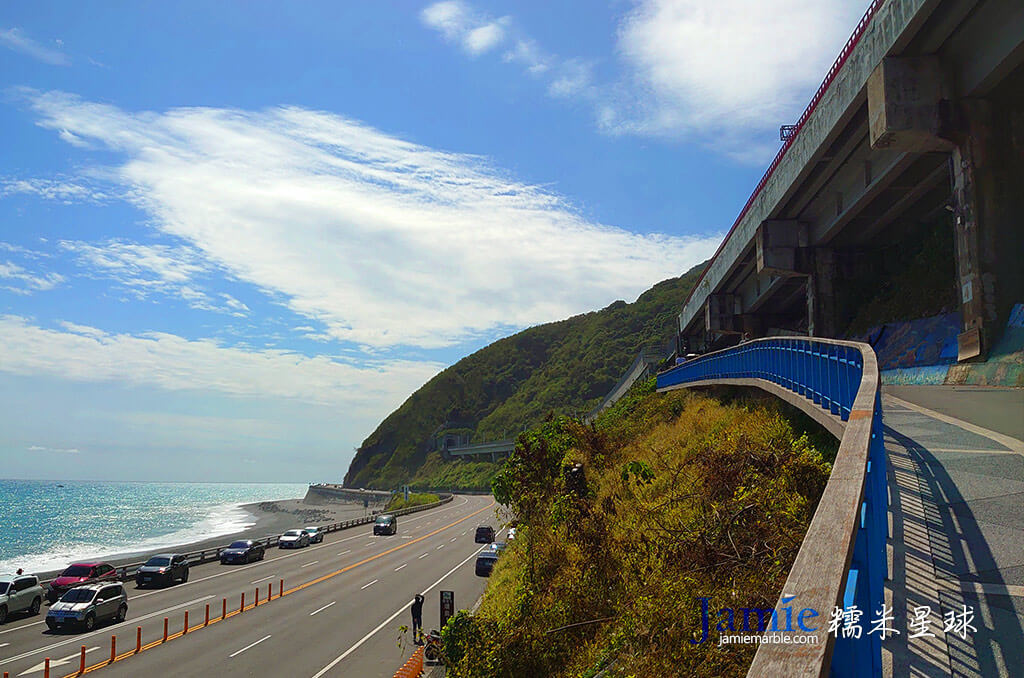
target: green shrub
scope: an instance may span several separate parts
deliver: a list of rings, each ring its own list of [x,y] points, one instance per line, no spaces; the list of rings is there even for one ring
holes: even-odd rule
[[[787,420],[773,407],[728,405],[682,391],[656,395],[644,383],[591,425],[567,418],[553,418],[518,438],[516,449],[492,483],[495,496],[520,521],[517,536],[496,565],[479,613],[452,619],[443,636],[453,676],[592,676],[613,663],[612,675],[675,675],[718,676],[746,674],[754,646],[692,645],[703,596],[719,607],[773,607],[828,477],[830,468],[804,435],[797,435]],[[585,482],[571,482],[565,470],[581,463]]]

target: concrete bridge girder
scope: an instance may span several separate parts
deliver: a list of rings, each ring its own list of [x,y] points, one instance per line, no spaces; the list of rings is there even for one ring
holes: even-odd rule
[[[740,219],[688,299],[679,318],[680,331],[690,346],[707,348],[731,335],[763,336],[774,328],[799,328],[813,335],[835,336],[837,321],[834,282],[843,262],[857,252],[890,225],[937,218],[945,205],[957,214],[957,264],[965,321],[966,342],[983,351],[986,324],[996,320],[1005,301],[996,295],[998,279],[1007,277],[1007,267],[994,261],[996,241],[1019,242],[1020,209],[1016,233],[993,205],[1008,194],[1007,181],[986,165],[987,157],[1000,156],[996,166],[1011,178],[1024,162],[1006,156],[1022,155],[1004,124],[1002,144],[993,142],[985,106],[966,98],[996,87],[1019,71],[1024,58],[1024,5],[1017,0],[894,0],[883,5],[773,174]]]

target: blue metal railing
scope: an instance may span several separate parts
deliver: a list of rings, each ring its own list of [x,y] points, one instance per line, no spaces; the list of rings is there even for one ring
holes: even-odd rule
[[[868,633],[871,627],[866,621],[878,618],[883,610],[884,595],[883,586],[888,574],[886,553],[887,515],[886,466],[877,365],[873,352],[866,344],[794,337],[757,340],[690,360],[657,375],[657,390],[664,390],[703,382],[728,384],[732,380],[764,380],[805,398],[842,421],[870,419],[870,437],[861,428],[839,447],[842,456],[845,445],[864,448],[853,452],[863,462],[863,489],[857,519],[851,522],[857,532],[852,536],[853,550],[843,579],[836,588],[841,595],[831,604],[845,608],[856,606],[863,614],[861,624],[867,626],[860,638],[836,636],[830,657],[827,643],[821,659],[835,677],[881,675],[881,637],[879,633]],[[827,621],[832,612],[832,608],[818,611]],[[850,543],[837,534],[837,548]],[[787,588],[787,594],[800,594]]]

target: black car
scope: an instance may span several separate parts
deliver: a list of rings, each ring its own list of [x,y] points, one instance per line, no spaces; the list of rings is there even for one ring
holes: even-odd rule
[[[136,585],[140,588],[145,586],[158,584],[169,585],[176,581],[187,582],[189,575],[189,564],[185,555],[179,554],[159,554],[152,557],[136,571]]]
[[[476,528],[475,537],[475,542],[488,544],[494,541],[495,533],[493,527],[486,525],[481,525]]]
[[[234,542],[221,552],[220,559],[222,564],[235,563],[247,563],[264,559],[264,547],[260,544],[252,540],[240,540]]]
[[[478,554],[475,565],[475,575],[485,577],[490,576],[494,566],[498,559],[499,555],[499,551],[490,549],[485,549]]]
[[[373,530],[373,535],[394,535],[397,530],[397,520],[395,516],[389,514],[385,514],[378,517],[375,522]]]

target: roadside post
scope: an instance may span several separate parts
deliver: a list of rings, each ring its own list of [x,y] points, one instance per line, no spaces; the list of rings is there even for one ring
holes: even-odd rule
[[[449,618],[454,615],[455,600],[453,591],[442,590],[440,593],[440,628],[444,628]]]

